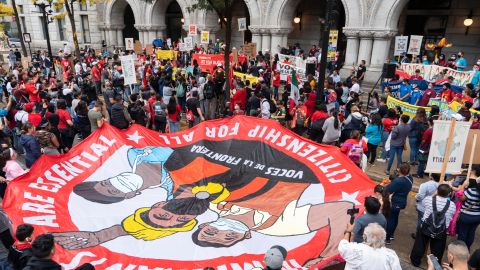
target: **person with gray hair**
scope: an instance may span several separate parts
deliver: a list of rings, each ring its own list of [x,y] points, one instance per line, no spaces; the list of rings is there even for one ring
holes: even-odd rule
[[[356,269],[365,270],[369,270],[373,269],[378,270],[385,269],[394,270],[398,270],[402,269],[397,254],[392,250],[385,247],[386,230],[376,223],[371,223],[364,229],[363,238],[364,242],[360,243],[350,242],[352,234],[353,226],[352,224],[348,224],[345,232],[344,239],[341,240],[338,247],[339,253],[346,263],[345,270]]]
[[[448,245],[447,252],[447,256],[448,262],[442,264],[442,269],[447,270],[467,270],[469,269],[468,265],[469,253],[467,246],[463,241],[459,240],[454,240]],[[430,254],[427,258],[428,267],[427,270],[436,270],[432,262]]]

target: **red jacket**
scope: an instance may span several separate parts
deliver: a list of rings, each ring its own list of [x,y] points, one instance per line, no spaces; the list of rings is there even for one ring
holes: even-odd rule
[[[234,112],[234,107],[236,104],[240,104],[239,105],[242,110],[245,110],[247,97],[247,94],[245,89],[237,89],[235,94],[231,97],[230,102],[230,111]]]

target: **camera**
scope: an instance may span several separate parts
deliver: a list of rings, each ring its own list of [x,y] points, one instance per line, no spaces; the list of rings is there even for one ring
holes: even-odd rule
[[[359,213],[359,208],[355,208],[355,204],[351,209],[347,209],[347,215],[348,215],[352,216],[350,218],[350,224],[353,224],[354,223],[355,215]]]

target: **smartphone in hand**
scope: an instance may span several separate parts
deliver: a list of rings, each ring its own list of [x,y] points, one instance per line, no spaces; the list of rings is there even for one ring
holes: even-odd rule
[[[433,266],[435,270],[442,270],[442,267],[439,262],[437,258],[432,254],[428,255],[428,257],[432,263],[432,267]]]

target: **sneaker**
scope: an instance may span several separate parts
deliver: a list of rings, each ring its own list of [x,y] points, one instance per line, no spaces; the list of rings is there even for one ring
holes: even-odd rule
[[[386,175],[390,175],[390,172],[387,170],[384,171]]]
[[[394,240],[395,239],[393,235],[392,237],[391,235],[390,240]]]
[[[376,159],[376,161],[384,163],[386,162],[386,159],[384,159],[378,158],[380,159]]]
[[[391,240],[386,240],[385,243],[387,245],[391,245]]]

